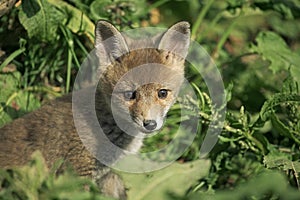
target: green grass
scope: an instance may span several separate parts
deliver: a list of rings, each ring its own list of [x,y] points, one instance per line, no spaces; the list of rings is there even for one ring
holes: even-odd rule
[[[227,95],[227,110],[225,123],[217,143],[207,158],[211,164],[206,166],[207,172],[202,174],[187,188],[178,180],[177,187],[184,188],[185,192],[177,193],[170,188],[161,191],[166,199],[185,199],[187,195],[192,199],[204,198],[219,199],[229,199],[234,194],[235,199],[299,199],[300,143],[300,97],[299,92],[300,72],[300,2],[295,0],[277,1],[268,0],[262,1],[257,0],[249,1],[215,0],[167,1],[163,0],[153,1],[112,1],[80,0],[63,2],[58,0],[31,0],[42,7],[37,13],[24,6],[19,6],[0,18],[0,46],[5,55],[0,58],[0,126],[39,107],[45,102],[72,91],[72,85],[80,64],[93,47],[93,23],[100,18],[109,20],[123,30],[144,25],[168,26],[177,21],[186,20],[192,24],[192,37],[202,45],[211,56],[222,75]],[[189,149],[179,158],[179,162],[192,163],[199,159],[199,149],[212,118],[211,108],[213,107],[207,87],[202,78],[192,67],[187,67],[187,77],[194,87],[198,100],[194,104],[200,108],[194,115],[200,118],[198,134]],[[62,199],[64,189],[54,182],[49,183],[53,178],[50,171],[49,176],[42,180],[43,184],[27,188],[12,184],[17,177],[3,170],[0,179],[0,199],[4,199],[5,195],[17,195],[19,199],[26,199],[27,191],[40,191],[44,195],[57,194],[56,199]],[[173,130],[178,126],[179,111],[176,106],[170,112],[165,128],[161,134],[146,141],[145,152],[164,146],[172,139]],[[153,20],[153,12],[147,8],[158,9],[160,17],[158,22]],[[27,18],[24,12],[32,12],[33,18]],[[166,184],[175,180],[164,180]],[[13,173],[20,173],[17,168]],[[166,170],[166,174],[173,172]],[[257,185],[258,181],[262,186]]]

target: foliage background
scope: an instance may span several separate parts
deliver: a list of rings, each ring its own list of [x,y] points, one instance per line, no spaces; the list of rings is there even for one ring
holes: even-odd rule
[[[187,67],[187,76],[193,85],[200,99],[198,103],[201,112],[195,114],[201,117],[200,129],[195,141],[173,167],[164,169],[163,173],[175,178],[164,178],[160,175],[152,174],[141,175],[141,177],[123,174],[124,180],[130,184],[129,193],[131,199],[142,199],[153,193],[157,199],[198,199],[199,197],[213,199],[299,199],[300,118],[299,95],[300,67],[300,2],[295,0],[163,0],[28,0],[19,2],[7,13],[0,17],[0,126],[37,108],[48,101],[71,91],[74,78],[82,61],[93,47],[93,33],[94,23],[99,19],[107,19],[122,30],[146,26],[169,26],[177,21],[186,20],[192,24],[192,38],[203,46],[214,60],[223,77],[227,95],[227,107],[226,122],[217,144],[206,160],[199,161],[199,149],[209,123],[212,118],[212,107],[208,91],[201,77],[191,68]],[[43,166],[43,159],[36,155],[29,166],[11,171],[2,170],[0,174],[0,199],[36,199],[40,198],[53,199],[94,199],[101,198],[92,183],[83,181],[70,172],[59,177],[55,177],[52,171]],[[160,136],[147,141],[143,150],[147,151],[168,143],[179,112],[175,108],[171,111],[166,127]],[[191,184],[186,184],[181,177],[186,170],[197,179],[191,179]],[[144,183],[144,194],[139,194],[133,189]],[[38,175],[34,173],[44,174],[40,179],[29,179]],[[192,166],[188,170],[177,163]],[[89,191],[83,190],[82,185],[89,185]],[[158,183],[155,188],[150,182]]]

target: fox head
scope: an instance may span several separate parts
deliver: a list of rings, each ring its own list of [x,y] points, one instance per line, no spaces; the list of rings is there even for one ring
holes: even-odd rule
[[[157,35],[151,38],[134,40],[122,34],[112,25],[105,21],[98,21],[95,32],[95,41],[96,53],[100,61],[100,69],[101,73],[97,90],[99,90],[103,97],[108,103],[113,113],[114,118],[126,124],[119,128],[128,130],[134,128],[143,133],[150,133],[158,130],[162,128],[165,117],[169,109],[175,101],[181,86],[184,80],[184,65],[189,46],[190,36],[190,30],[188,22],[179,22],[172,26],[162,34]]]

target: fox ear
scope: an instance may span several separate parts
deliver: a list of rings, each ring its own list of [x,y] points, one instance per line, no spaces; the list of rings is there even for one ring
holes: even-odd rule
[[[163,35],[159,43],[158,48],[158,49],[167,51],[169,55],[171,53],[172,53],[184,59],[187,55],[190,42],[190,24],[187,22],[182,21],[184,22],[179,22],[170,27]]]
[[[113,25],[106,21],[101,20],[97,22],[95,30],[95,43],[96,53],[100,60],[100,63],[105,65],[106,64],[115,60],[121,56],[129,52],[129,50],[125,40],[121,33],[116,29]]]

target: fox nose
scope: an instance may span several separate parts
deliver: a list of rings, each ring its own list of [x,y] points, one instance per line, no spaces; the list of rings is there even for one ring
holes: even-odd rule
[[[144,120],[143,125],[147,130],[152,131],[157,127],[157,124],[155,120]]]

